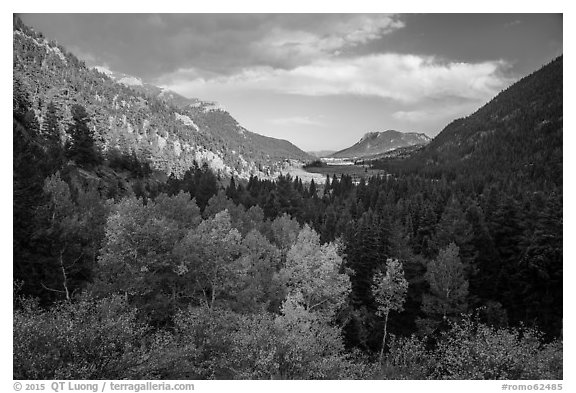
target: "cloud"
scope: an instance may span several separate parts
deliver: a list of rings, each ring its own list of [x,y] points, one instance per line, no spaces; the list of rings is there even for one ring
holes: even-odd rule
[[[66,26],[62,36],[66,38],[66,45],[82,58],[86,58],[85,48],[98,55],[93,64],[108,63],[113,70],[149,79],[180,69],[193,68],[203,75],[214,73],[221,75],[233,75],[244,69],[259,66],[268,66],[281,69],[290,69],[327,56],[338,56],[350,49],[369,42],[403,27],[403,23],[397,16],[383,14],[128,14],[53,14],[31,17],[51,26]]]
[[[377,54],[350,58],[322,58],[289,70],[272,68],[268,66],[247,68],[231,76],[199,77],[189,77],[200,74],[194,69],[185,69],[166,75],[157,81],[162,85],[185,95],[198,95],[207,90],[216,91],[228,91],[241,90],[262,91],[309,96],[324,96],[347,95],[378,97],[404,103],[412,104],[428,100],[442,100],[453,99],[475,101],[486,101],[512,81],[503,74],[509,65],[503,61],[489,61],[476,63],[444,62],[432,56],[423,56],[399,54]]]
[[[292,116],[294,117],[289,117],[270,119],[269,122],[275,125],[288,126],[292,126],[296,125],[301,126],[325,126],[324,122],[312,117],[308,116]]]
[[[404,27],[404,23],[392,15],[382,14],[374,15],[327,15],[328,19],[320,19],[301,28],[297,28],[291,25],[275,27],[268,31],[265,37],[250,44],[250,51],[258,58],[266,64],[284,64],[278,68],[288,68],[308,63],[317,59],[341,55],[343,51],[379,38],[398,29]]]
[[[437,123],[441,121],[449,121],[455,118],[468,115],[478,109],[479,103],[475,101],[466,101],[458,103],[444,103],[444,105],[437,103],[428,103],[420,109],[412,110],[400,110],[392,113],[392,118],[405,122],[415,124]]]
[[[392,113],[392,117],[398,120],[400,120],[415,123],[419,123],[428,120],[432,118],[438,117],[438,112],[433,112],[426,110],[415,110],[413,111],[399,111]]]
[[[519,25],[523,22],[522,21],[517,19],[512,21],[511,21],[505,24],[505,27],[512,27],[518,25]]]

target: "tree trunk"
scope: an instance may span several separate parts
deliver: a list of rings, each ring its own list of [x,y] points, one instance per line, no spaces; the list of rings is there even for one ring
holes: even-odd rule
[[[211,297],[210,308],[213,309],[214,301],[215,303],[216,292],[215,287],[215,283],[212,284],[211,293]]]
[[[67,301],[70,301],[70,295],[69,290],[67,284],[67,277],[66,272],[63,261],[63,253],[65,249],[65,247],[60,251],[59,260],[61,269],[63,277],[63,286],[65,290],[65,293]]]
[[[385,345],[387,332],[387,329],[388,313],[389,315],[388,311],[385,315],[384,336],[383,334],[383,336],[382,345],[379,358],[379,363],[382,364],[384,352]]]

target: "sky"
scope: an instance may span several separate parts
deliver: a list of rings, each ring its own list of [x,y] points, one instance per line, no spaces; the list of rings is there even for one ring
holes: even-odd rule
[[[423,132],[432,138],[454,119],[469,115],[511,84],[534,71],[563,53],[562,14],[22,14],[22,20],[50,39],[54,39],[91,66],[99,66],[141,78],[146,82],[171,89],[185,96],[217,101],[250,131],[290,141],[305,151],[339,150],[354,144],[367,132],[393,129],[405,132]]]

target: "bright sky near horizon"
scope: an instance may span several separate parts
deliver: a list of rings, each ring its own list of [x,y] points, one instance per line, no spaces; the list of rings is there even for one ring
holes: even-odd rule
[[[472,113],[500,91],[563,53],[562,14],[22,14],[22,20],[50,39],[56,40],[91,66],[100,66],[142,78],[146,82],[169,88],[185,96],[218,101],[247,129],[262,134],[289,140],[304,150],[337,150],[353,145],[365,132],[392,129],[425,133],[433,137],[452,120]]]

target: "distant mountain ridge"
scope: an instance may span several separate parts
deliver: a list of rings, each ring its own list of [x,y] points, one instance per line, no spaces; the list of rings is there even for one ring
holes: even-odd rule
[[[138,157],[148,160],[155,169],[181,176],[196,160],[199,164],[206,163],[217,173],[247,178],[251,175],[266,176],[274,175],[295,161],[310,161],[312,157],[289,142],[253,133],[244,128],[218,103],[186,98],[169,90],[148,84],[136,77],[111,71],[104,68],[90,68],[63,47],[31,29],[15,17],[13,28],[13,77],[21,83],[29,93],[38,119],[42,121],[50,102],[55,102],[64,125],[71,120],[70,108],[75,104],[84,105],[91,119],[90,124],[103,151],[115,149],[128,153],[134,152]],[[65,127],[61,127],[62,138],[67,139]]]
[[[343,158],[360,159],[368,157],[373,157],[377,155],[391,151],[399,148],[417,145],[424,145],[430,142],[431,138],[423,133],[415,133],[413,132],[405,133],[393,130],[388,130],[381,132],[368,132],[356,143],[350,147],[339,151],[329,156],[332,158]]]
[[[308,151],[307,153],[317,158],[322,158],[330,156],[336,152],[335,150],[321,150],[317,151]]]

